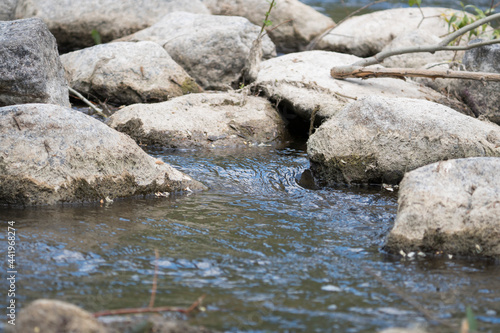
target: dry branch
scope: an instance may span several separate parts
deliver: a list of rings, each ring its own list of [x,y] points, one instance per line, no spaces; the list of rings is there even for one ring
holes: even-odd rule
[[[206,295],[202,295],[188,308],[171,307],[167,306],[163,307],[157,307],[153,308],[149,307],[145,308],[130,308],[126,309],[106,310],[97,312],[93,314],[94,317],[98,317],[114,315],[135,314],[141,313],[162,312],[177,312],[181,313],[188,314],[200,306],[202,302]]]
[[[348,66],[341,66],[333,67],[330,72],[332,77],[338,79],[343,79],[353,77],[369,78],[372,77],[387,77],[404,78],[405,76],[420,77],[441,78],[469,79],[474,80],[500,81],[500,75],[492,73],[472,72],[468,72],[423,70],[419,70],[403,68],[398,68],[384,69],[378,68],[374,69],[364,68],[367,66],[378,64],[390,56],[412,53],[425,52],[433,53],[439,51],[450,51],[467,50],[482,46],[500,43],[500,39],[497,39],[474,43],[464,46],[449,46],[450,43],[467,32],[496,19],[500,18],[500,13],[498,13],[476,21],[456,31],[448,36],[439,43],[435,45],[430,45],[410,47],[389,51],[381,52],[371,57],[360,60]]]
[[[355,78],[360,78],[364,79],[378,77],[386,77],[404,79],[407,77],[425,77],[434,79],[439,78],[467,79],[471,80],[492,81],[500,81],[500,74],[495,73],[479,72],[457,71],[453,71],[449,70],[445,71],[416,69],[400,68],[370,68],[355,66],[339,66],[331,69],[331,76],[336,79]]]

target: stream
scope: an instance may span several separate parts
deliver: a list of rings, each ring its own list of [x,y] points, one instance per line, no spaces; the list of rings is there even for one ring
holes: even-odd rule
[[[91,312],[109,309],[148,306],[156,263],[158,267],[158,286],[155,305],[186,307],[204,294],[206,311],[189,317],[167,314],[215,330],[233,332],[375,332],[384,328],[426,326],[430,332],[457,332],[458,328],[450,328],[427,320],[421,310],[411,304],[417,303],[439,320],[458,326],[470,305],[478,319],[480,332],[500,332],[500,264],[489,260],[457,258],[444,256],[404,258],[380,251],[386,236],[392,227],[397,209],[397,194],[381,188],[315,188],[307,178],[308,161],[304,142],[293,142],[284,147],[250,147],[236,150],[218,149],[211,151],[146,149],[148,153],[180,169],[208,186],[209,191],[164,197],[154,196],[116,200],[112,203],[83,204],[25,208],[0,207],[1,245],[6,249],[7,221],[14,221],[16,230],[17,304],[21,308],[35,299],[50,298],[71,302]],[[304,1],[330,15],[346,10],[341,1]],[[435,5],[456,7],[457,1],[422,1]],[[401,1],[393,1],[375,8],[388,8],[400,5]],[[359,8],[369,1],[344,1]],[[7,279],[1,279],[0,288],[8,290]],[[490,0],[473,2],[487,8]],[[1,321],[0,331],[4,331],[6,323]],[[155,260],[155,248],[160,255]]]

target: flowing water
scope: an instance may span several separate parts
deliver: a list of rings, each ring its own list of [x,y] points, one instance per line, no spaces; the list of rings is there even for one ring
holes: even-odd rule
[[[1,245],[6,250],[7,221],[14,221],[18,236],[16,248],[18,273],[16,297],[21,307],[38,298],[52,298],[75,303],[90,311],[148,306],[156,262],[159,276],[155,304],[187,307],[202,294],[206,294],[205,305],[208,310],[185,319],[191,323],[223,331],[282,332],[374,332],[385,327],[427,325],[432,332],[454,332],[458,331],[425,319],[422,308],[437,319],[457,325],[464,316],[466,307],[471,306],[478,319],[481,332],[500,332],[500,264],[485,260],[472,260],[443,257],[406,259],[385,254],[380,249],[393,223],[397,208],[397,195],[382,189],[314,188],[303,173],[309,166],[303,144],[290,144],[287,148],[253,147],[238,150],[194,151],[149,150],[150,154],[162,159],[205,183],[210,189],[205,192],[165,198],[148,197],[118,200],[110,204],[88,204],[31,208],[0,207]],[[328,12],[339,9],[339,1],[305,1]],[[7,280],[1,279],[0,288],[8,290]],[[159,259],[155,261],[155,248],[159,253]],[[355,6],[361,6],[364,1],[356,1]]]

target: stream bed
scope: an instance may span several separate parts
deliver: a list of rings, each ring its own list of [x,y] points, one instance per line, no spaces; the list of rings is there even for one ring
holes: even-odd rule
[[[207,311],[188,318],[190,323],[222,331],[283,332],[374,332],[385,327],[427,324],[424,316],[397,293],[403,294],[419,303],[438,318],[458,324],[468,304],[473,307],[483,332],[494,332],[500,325],[500,265],[489,261],[450,259],[446,257],[405,259],[384,254],[380,249],[393,223],[397,208],[397,195],[380,188],[363,189],[343,188],[313,189],[301,176],[309,165],[303,145],[295,144],[286,148],[252,147],[236,150],[195,151],[149,150],[150,154],[164,160],[205,183],[210,191],[174,196],[124,199],[108,204],[93,204],[30,208],[0,208],[1,224],[6,229],[7,221],[14,220],[17,229],[18,301],[22,306],[38,298],[53,298],[74,303],[92,312],[107,309],[148,306],[155,267],[155,249],[159,251],[156,305],[187,307],[204,293]],[[391,291],[374,278],[374,274],[392,285]],[[431,323],[440,332],[457,332]],[[7,283],[3,280],[0,288],[7,289]]]

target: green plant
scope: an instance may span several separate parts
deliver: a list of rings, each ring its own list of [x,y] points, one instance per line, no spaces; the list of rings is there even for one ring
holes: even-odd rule
[[[484,11],[474,5],[465,5],[461,2],[462,9],[462,13],[460,14],[455,13],[450,17],[443,16],[448,24],[448,27],[451,33],[464,27],[481,19],[485,18],[493,13],[494,9],[490,8],[490,9]],[[471,40],[473,38],[477,38],[483,35],[491,25],[488,22],[475,29],[471,30],[468,34],[468,40]],[[500,29],[494,29],[491,33],[493,39],[500,37]],[[461,41],[458,39],[454,43],[456,46]],[[471,13],[466,10],[473,10],[475,14]]]
[[[259,38],[261,38],[263,35],[265,28],[270,26],[273,24],[272,21],[269,20],[270,12],[271,14],[272,9],[276,7],[276,1],[274,0],[268,1],[268,2],[270,5],[268,10],[265,15],[265,18],[262,25],[261,30],[259,34]]]
[[[98,45],[102,43],[102,41],[100,33],[95,29],[94,28],[91,32],[91,35],[93,39],[95,44]]]

